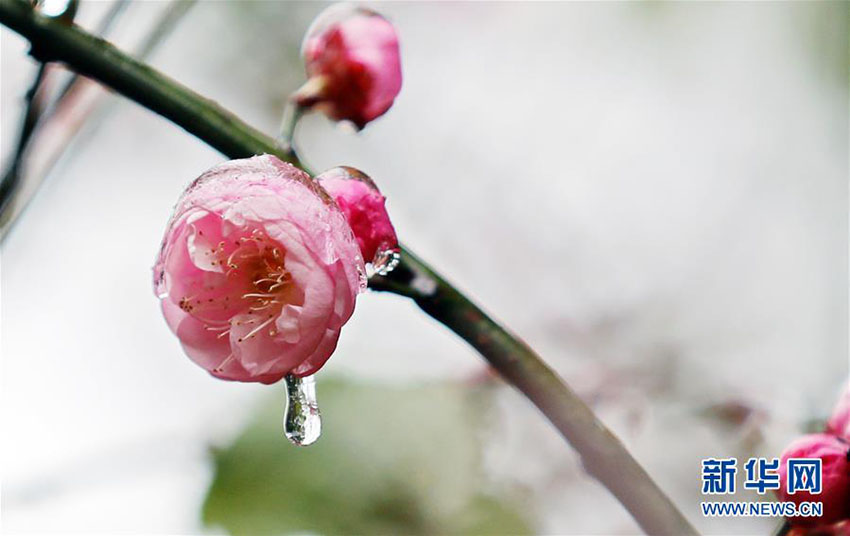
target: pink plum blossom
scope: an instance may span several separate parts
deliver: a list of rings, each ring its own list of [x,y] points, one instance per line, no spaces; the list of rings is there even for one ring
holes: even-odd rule
[[[332,6],[319,15],[307,33],[302,48],[308,81],[294,96],[296,102],[305,107],[316,107],[335,120],[349,120],[361,129],[369,122],[382,115],[390,108],[402,85],[402,78],[398,37],[392,24],[380,15],[371,11],[343,4]]]
[[[364,265],[359,248],[345,217],[331,198],[302,171],[272,156],[266,155],[230,161],[211,168],[192,183],[180,197],[166,231],[155,269],[155,285],[166,321],[190,358],[213,375],[228,380],[274,383],[290,372],[297,376],[310,375],[322,367],[336,347],[340,331],[353,312],[357,295],[365,289]]]
[[[829,434],[810,434],[799,438],[789,445],[782,454],[779,471],[781,486],[777,493],[781,501],[790,501],[798,504],[802,502],[823,502],[823,515],[819,517],[797,517],[788,519],[794,524],[804,526],[828,525],[850,518],[850,457],[850,442]],[[818,494],[798,490],[793,494],[787,494],[787,462],[788,458],[820,458],[822,462],[822,492]]]
[[[398,240],[385,206],[386,199],[368,176],[356,169],[348,167],[336,167],[322,173],[315,178],[334,199],[352,228],[364,259],[371,262],[378,252],[397,247]]]
[[[827,423],[827,432],[834,434],[850,441],[850,382],[845,387],[842,395],[834,409],[830,418]]]

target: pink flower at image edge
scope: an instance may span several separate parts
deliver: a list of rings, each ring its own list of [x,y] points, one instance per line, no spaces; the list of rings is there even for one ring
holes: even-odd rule
[[[311,375],[325,363],[336,347],[340,331],[353,312],[357,294],[365,289],[364,265],[358,245],[344,216],[331,198],[302,171],[268,154],[248,159],[229,161],[213,168],[194,181],[182,195],[170,220],[155,268],[155,285],[166,321],[190,358],[219,379],[273,384],[289,372],[299,376]]]
[[[792,442],[782,454],[779,469],[780,480],[782,485],[777,494],[780,500],[793,502],[797,504],[804,502],[823,502],[823,515],[817,518],[811,517],[802,517],[788,518],[792,524],[811,527],[836,523],[850,518],[850,456],[850,443],[838,437],[828,434],[823,433],[805,435]],[[787,494],[788,485],[787,462],[789,458],[818,458],[822,460],[822,492],[818,494],[798,490],[793,494]]]

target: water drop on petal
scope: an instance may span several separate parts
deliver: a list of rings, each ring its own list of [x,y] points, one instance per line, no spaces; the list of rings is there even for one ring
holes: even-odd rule
[[[365,266],[360,262],[356,263],[356,268],[358,279],[358,291],[361,293],[365,292],[368,288],[368,273]],[[358,256],[358,261],[362,261],[362,257]]]
[[[290,374],[285,377],[285,383],[287,390],[287,403],[284,415],[283,423],[286,436],[295,446],[307,446],[315,442],[321,434],[321,418],[316,396],[315,380],[313,375],[300,378]]]
[[[388,274],[397,267],[401,259],[400,248],[396,245],[384,244],[379,247],[371,264],[373,273],[379,275],[384,276]]]
[[[156,269],[157,271],[154,284],[154,288],[156,296],[160,299],[164,299],[168,297],[169,293],[166,285],[165,278],[165,274],[164,270],[158,266]]]

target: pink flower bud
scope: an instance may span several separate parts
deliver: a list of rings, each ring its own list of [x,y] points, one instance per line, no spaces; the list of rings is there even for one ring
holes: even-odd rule
[[[398,248],[398,240],[385,207],[385,198],[380,192],[374,182],[364,173],[351,167],[336,167],[322,173],[315,178],[320,184],[334,199],[346,218],[354,233],[364,259],[368,262],[374,262],[377,254]]]
[[[308,81],[294,96],[297,103],[305,107],[316,107],[335,120],[349,120],[361,129],[369,122],[385,113],[391,106],[401,88],[402,80],[398,39],[395,29],[388,20],[371,11],[343,4],[332,6],[319,15],[308,31],[302,47]]]
[[[827,423],[827,432],[842,437],[850,442],[850,382],[845,387],[844,391],[836,406],[833,411],[831,416]]]
[[[780,500],[797,503],[806,502],[823,502],[823,515],[819,517],[798,517],[789,519],[793,524],[805,526],[827,525],[850,518],[850,443],[829,434],[810,434],[797,439],[782,453],[779,471],[781,486],[777,493]],[[818,458],[822,460],[822,493],[816,494],[800,490],[788,495],[787,463],[788,458]]]
[[[331,199],[304,172],[270,155],[226,162],[211,169],[194,181],[182,195],[169,222],[155,269],[155,285],[166,321],[191,359],[217,377],[229,380],[274,383],[290,372],[302,377],[316,372],[334,352],[341,328],[352,315],[357,294],[365,289],[365,271],[359,249],[345,217]]]

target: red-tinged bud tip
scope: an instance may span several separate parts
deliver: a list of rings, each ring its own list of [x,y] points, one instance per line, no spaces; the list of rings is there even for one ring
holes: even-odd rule
[[[385,198],[371,179],[361,171],[348,167],[336,167],[322,173],[315,178],[320,184],[334,199],[347,220],[361,249],[364,260],[375,263],[375,259],[381,254],[395,250],[398,245],[398,240],[385,206]]]

